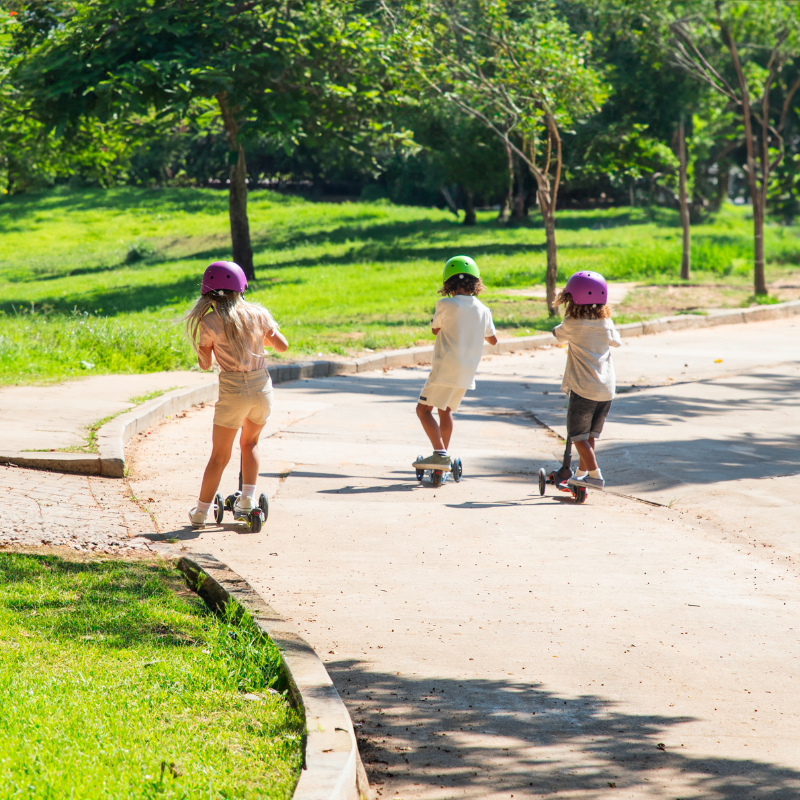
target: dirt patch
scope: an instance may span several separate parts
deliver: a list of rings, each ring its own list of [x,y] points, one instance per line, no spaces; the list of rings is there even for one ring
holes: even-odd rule
[[[615,313],[622,315],[649,317],[655,316],[659,317],[685,313],[701,313],[716,309],[748,307],[756,304],[750,302],[753,295],[752,287],[748,285],[735,286],[715,284],[690,284],[686,285],[661,285],[641,286],[631,291],[623,302],[615,306]],[[769,285],[769,295],[781,302],[800,299],[800,274],[796,277],[790,276]]]

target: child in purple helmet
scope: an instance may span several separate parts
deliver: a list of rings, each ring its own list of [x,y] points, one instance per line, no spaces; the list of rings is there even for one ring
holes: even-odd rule
[[[209,369],[215,356],[220,367],[219,398],[216,404],[212,434],[212,452],[205,470],[197,503],[188,513],[193,528],[203,528],[224,470],[229,461],[236,434],[241,428],[240,445],[242,457],[242,492],[234,508],[235,519],[243,518],[256,507],[256,483],[259,470],[258,440],[271,411],[273,394],[271,379],[266,368],[264,349],[266,345],[278,352],[287,351],[288,344],[268,310],[258,304],[244,301],[243,294],[248,285],[244,271],[234,262],[221,261],[211,264],[205,271],[201,287],[201,296],[186,316],[187,332],[198,355],[198,365],[204,370]]]
[[[588,271],[581,271],[572,275],[556,301],[565,306],[565,319],[552,330],[558,341],[568,344],[567,364],[561,388],[569,397],[567,420],[568,434],[579,455],[579,470],[566,482],[573,486],[604,489],[604,481],[596,459],[595,442],[601,433],[615,394],[615,375],[610,348],[621,346],[621,339],[611,319],[606,280],[599,273]]]

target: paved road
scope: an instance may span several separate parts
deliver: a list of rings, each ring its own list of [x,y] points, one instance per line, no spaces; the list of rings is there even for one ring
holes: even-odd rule
[[[193,533],[184,522],[209,450],[210,408],[165,423],[134,445],[133,491],[148,499],[162,537],[189,540],[192,547],[215,553],[252,582],[322,653],[360,731],[361,749],[377,793],[382,798],[618,797],[631,798],[794,798],[800,796],[798,505],[797,327],[790,321],[675,333],[629,341],[614,355],[624,393],[615,404],[601,461],[610,486],[622,495],[592,493],[582,507],[559,493],[540,498],[532,480],[539,467],[553,465],[563,446],[554,433],[563,424],[564,400],[557,392],[565,354],[559,349],[493,358],[483,364],[478,387],[459,412],[453,450],[464,459],[465,481],[435,489],[417,484],[409,464],[426,446],[413,409],[426,370],[416,368],[297,383],[276,388],[278,411],[263,446],[263,486],[273,498],[268,526],[261,535],[245,535],[231,523]],[[225,477],[225,491],[235,488],[235,466]]]
[[[129,410],[133,407],[132,399],[154,391],[166,391],[176,388],[194,386],[208,381],[208,375],[199,372],[177,371],[134,375],[103,375],[45,385],[28,385],[0,387],[0,426],[3,432],[0,448],[3,452],[16,452],[28,450],[61,450],[85,445],[86,427],[110,415]]]

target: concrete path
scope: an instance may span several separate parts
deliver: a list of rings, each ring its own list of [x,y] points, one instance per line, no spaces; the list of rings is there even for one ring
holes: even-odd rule
[[[560,492],[541,498],[534,484],[536,470],[557,464],[563,445],[552,431],[563,424],[565,401],[558,391],[565,353],[559,348],[493,358],[482,365],[478,388],[461,407],[452,450],[464,460],[465,480],[436,490],[416,482],[409,462],[427,448],[413,410],[424,367],[303,382],[276,387],[278,410],[263,444],[262,488],[271,496],[271,514],[264,532],[251,536],[229,522],[197,533],[186,526],[186,509],[194,501],[209,445],[212,410],[207,408],[164,423],[133,445],[131,485],[136,496],[146,498],[162,538],[175,537],[218,556],[247,578],[328,660],[329,669],[360,730],[362,754],[380,798],[614,797],[627,798],[794,798],[800,796],[800,623],[796,531],[798,485],[797,322],[785,321],[629,339],[615,357],[623,394],[614,407],[601,462],[613,493],[592,493],[582,507]],[[223,493],[236,488],[236,463],[225,474]]]
[[[85,444],[86,428],[101,419],[134,407],[131,399],[153,392],[193,386],[208,380],[208,375],[199,372],[184,371],[154,373],[139,375],[103,375],[53,384],[0,387],[0,426],[3,432],[0,450],[6,452],[18,452],[28,450],[63,450]]]

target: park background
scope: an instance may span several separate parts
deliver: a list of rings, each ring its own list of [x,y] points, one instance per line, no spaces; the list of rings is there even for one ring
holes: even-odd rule
[[[615,310],[619,321],[797,298],[798,208],[800,12],[793,3],[555,0],[551,2],[335,0],[191,3],[133,0],[39,3],[9,0],[0,20],[0,186],[1,382],[8,384],[106,372],[139,372],[190,367],[194,361],[179,320],[198,293],[200,273],[211,260],[234,258],[252,278],[250,296],[271,308],[292,344],[289,356],[342,356],[427,342],[441,263],[460,251],[476,257],[485,274],[487,297],[503,336],[523,335],[553,326],[555,288],[578,268],[594,269],[632,289]]]

